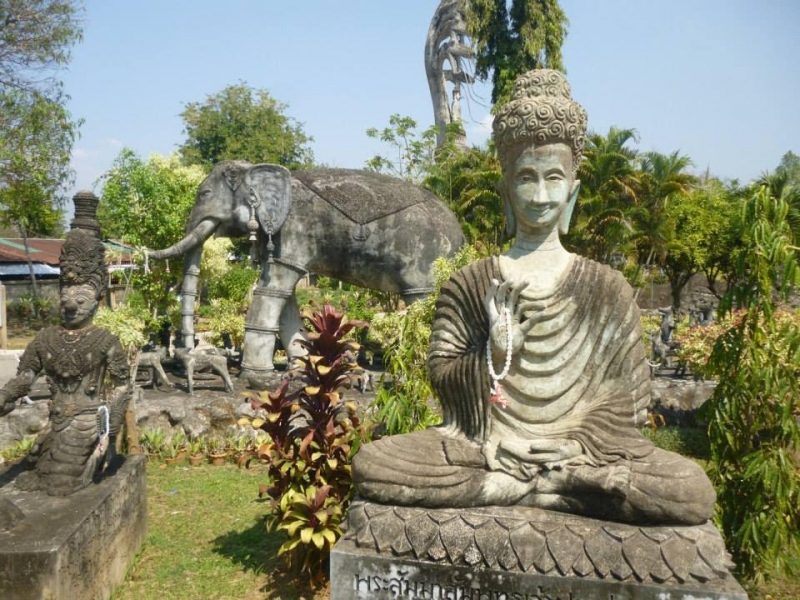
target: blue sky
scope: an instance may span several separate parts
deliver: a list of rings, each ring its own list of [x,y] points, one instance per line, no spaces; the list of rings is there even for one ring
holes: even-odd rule
[[[245,81],[289,105],[286,113],[304,124],[318,162],[337,167],[361,168],[367,159],[386,148],[364,135],[367,127],[384,127],[393,112],[413,117],[423,129],[432,123],[432,108],[423,65],[424,36],[439,0],[86,0],[84,41],[76,47],[64,80],[73,116],[86,119],[72,156],[77,175],[74,189],[92,188],[124,146],[142,155],[173,153],[184,138],[179,114],[187,102],[199,101],[230,84]],[[784,0],[560,0],[571,24],[562,53],[574,98],[586,107],[591,130],[604,133],[612,126],[635,128],[640,136],[639,150],[678,151],[691,157],[698,173],[709,169],[714,175],[748,181],[775,167],[786,151],[800,152],[800,69],[796,66],[800,51],[800,1]],[[478,85],[463,108],[469,143],[478,144],[487,139],[489,87]]]

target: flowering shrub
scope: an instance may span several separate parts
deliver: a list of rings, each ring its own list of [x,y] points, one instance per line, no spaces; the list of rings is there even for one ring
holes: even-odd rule
[[[740,311],[735,311],[706,326],[693,326],[675,335],[675,339],[678,344],[676,355],[679,361],[685,364],[694,375],[707,378],[710,374],[707,364],[716,340],[732,326],[740,317]]]
[[[732,328],[738,327],[747,316],[747,310],[740,309],[732,311],[723,317],[707,326],[694,326],[676,334],[675,338],[679,345],[676,351],[676,357],[687,365],[692,373],[705,377],[711,377],[712,373],[708,363],[709,358],[717,340],[724,344],[726,339],[722,336]],[[780,307],[774,314],[777,327],[780,332],[792,327],[800,329],[800,311]],[[778,336],[773,340],[776,358],[784,365],[790,358],[788,354],[789,350],[786,340],[783,336]]]

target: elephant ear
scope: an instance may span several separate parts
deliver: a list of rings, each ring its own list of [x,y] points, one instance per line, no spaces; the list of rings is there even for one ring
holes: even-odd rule
[[[247,200],[253,209],[264,232],[270,235],[277,233],[287,218],[291,205],[291,175],[288,169],[278,165],[260,164],[254,166],[247,170],[244,179],[247,195]]]

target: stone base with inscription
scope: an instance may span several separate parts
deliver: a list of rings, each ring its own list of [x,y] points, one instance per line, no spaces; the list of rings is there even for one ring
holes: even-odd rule
[[[710,524],[699,526],[644,526],[615,523],[524,507],[489,507],[469,509],[434,509],[388,506],[358,500],[351,505],[346,535],[335,547],[331,555],[331,600],[374,598],[501,600],[736,600],[747,600],[747,595],[730,573],[732,564],[717,530]]]
[[[146,458],[142,456],[128,456],[114,474],[67,497],[53,497],[41,492],[24,492],[14,488],[11,471],[0,475],[0,501],[18,508],[16,516],[0,534],[0,598],[7,600],[36,600],[46,598],[107,599],[122,581],[146,534]]]

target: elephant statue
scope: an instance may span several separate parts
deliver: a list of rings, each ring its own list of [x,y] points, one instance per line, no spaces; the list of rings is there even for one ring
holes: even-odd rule
[[[194,347],[194,310],[203,244],[212,234],[230,237],[249,235],[258,253],[261,272],[246,319],[241,377],[263,379],[274,370],[273,355],[278,334],[291,358],[303,352],[296,342],[301,335],[302,322],[294,294],[296,284],[308,271],[367,288],[399,293],[408,304],[433,292],[432,264],[439,256],[452,256],[463,244],[464,238],[458,220],[440,199],[410,182],[367,171],[336,169],[307,170],[291,173],[282,166],[226,160],[217,164],[198,188],[196,202],[189,217],[186,236],[169,248],[148,252],[154,260],[186,256],[181,292],[182,346]]]

